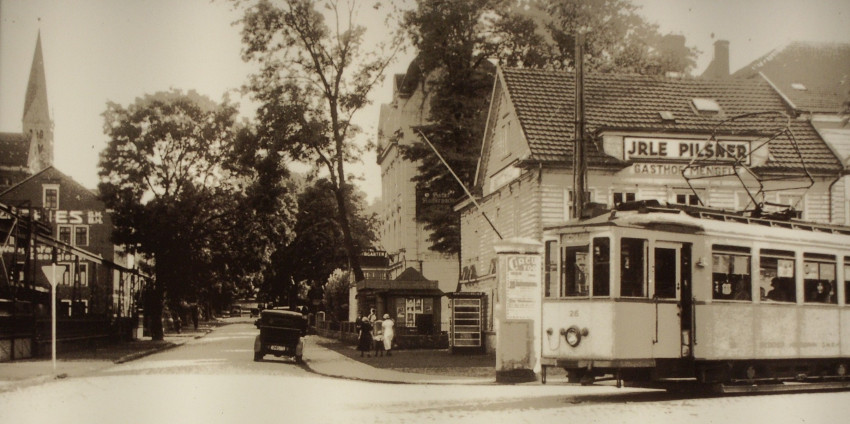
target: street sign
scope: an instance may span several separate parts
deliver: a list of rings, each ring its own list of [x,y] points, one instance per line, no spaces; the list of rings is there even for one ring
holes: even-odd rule
[[[67,265],[46,265],[41,267],[43,272],[51,285],[54,289],[58,283],[62,279],[62,275],[67,271]],[[56,267],[54,270],[54,266]]]

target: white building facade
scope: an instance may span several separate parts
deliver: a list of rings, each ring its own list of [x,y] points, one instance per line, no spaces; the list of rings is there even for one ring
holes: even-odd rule
[[[456,291],[459,274],[458,256],[445,254],[430,250],[429,233],[424,224],[416,221],[417,205],[421,204],[423,198],[431,195],[425,190],[417,190],[416,183],[411,180],[418,172],[417,163],[404,159],[399,147],[420,142],[413,130],[415,126],[425,124],[428,117],[429,99],[423,92],[419,74],[414,63],[406,74],[399,74],[394,77],[392,102],[381,106],[377,147],[377,161],[381,168],[382,197],[376,209],[381,223],[379,232],[380,248],[388,253],[391,259],[388,278],[395,278],[409,267],[417,269],[427,280],[437,280],[439,289],[445,293]],[[440,324],[443,331],[448,328],[449,313],[443,313]],[[441,311],[448,311],[448,300],[444,296],[441,300]]]

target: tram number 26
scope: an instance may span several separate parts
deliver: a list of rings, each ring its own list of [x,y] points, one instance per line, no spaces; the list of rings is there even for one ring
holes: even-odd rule
[[[569,317],[579,317],[579,310],[569,310]]]

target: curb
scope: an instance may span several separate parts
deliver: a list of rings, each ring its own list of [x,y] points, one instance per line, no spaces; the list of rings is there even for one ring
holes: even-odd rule
[[[171,342],[166,343],[159,347],[152,348],[144,351],[131,353],[113,361],[114,364],[121,364],[135,360],[160,352],[175,348],[186,343],[186,341],[182,341],[177,343]],[[184,337],[187,339],[199,339],[204,337],[213,331],[211,327],[210,329],[204,330],[203,334],[190,337]]]

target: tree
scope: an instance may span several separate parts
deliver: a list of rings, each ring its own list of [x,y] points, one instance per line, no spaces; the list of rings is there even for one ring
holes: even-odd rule
[[[240,284],[250,283],[246,275],[262,267],[263,259],[270,257],[270,240],[290,237],[291,220],[287,214],[290,207],[285,197],[269,179],[283,176],[257,167],[262,161],[248,158],[261,153],[255,138],[235,125],[236,108],[226,101],[218,104],[194,92],[172,91],[143,96],[126,108],[110,101],[105,112],[105,132],[110,139],[100,158],[99,189],[103,202],[113,211],[113,241],[154,257],[155,276],[145,308],[151,319],[153,339],[163,339],[160,317],[164,298],[176,303],[202,293],[234,291]]]
[[[604,72],[616,72],[650,74],[663,74],[669,71],[684,73],[693,68],[697,52],[694,48],[677,47],[671,48],[664,44],[667,39],[659,33],[657,25],[647,22],[638,12],[639,7],[628,0],[559,0],[545,1],[535,0],[530,2],[532,7],[545,10],[545,26],[553,43],[550,52],[550,67],[572,69],[574,64],[575,42],[574,34],[586,31],[586,69]]]
[[[266,0],[260,0],[245,8],[242,20],[243,59],[261,64],[261,71],[251,77],[247,87],[261,104],[258,114],[259,124],[263,130],[284,140],[283,150],[294,160],[313,164],[327,173],[336,202],[337,219],[343,235],[343,244],[356,279],[363,279],[344,194],[350,177],[345,173],[345,165],[360,157],[362,150],[353,140],[358,131],[351,118],[368,103],[367,94],[383,79],[386,68],[400,45],[400,38],[395,38],[388,45],[378,44],[375,51],[364,51],[365,27],[356,24],[361,9],[357,1],[284,0],[279,7]],[[281,121],[287,122],[290,118],[298,120],[299,126],[295,131],[278,134]],[[332,22],[328,26],[325,16],[318,9],[323,6]]]
[[[294,294],[297,288],[293,282],[305,282],[320,289],[334,269],[341,268],[348,269],[348,256],[343,244],[343,235],[341,227],[336,219],[336,200],[330,187],[332,183],[326,179],[319,179],[304,188],[298,195],[298,211],[295,229],[297,236],[287,245],[277,251],[273,258],[273,265],[269,270],[267,292],[273,297],[287,299],[291,307],[297,298]],[[344,191],[355,245],[357,251],[367,250],[376,240],[376,219],[374,215],[368,215],[364,210],[364,194],[349,184]]]
[[[541,50],[537,47],[543,44],[540,36],[533,30],[534,24],[529,18],[510,13],[509,2],[496,0],[476,0],[464,2],[447,2],[436,0],[419,0],[416,9],[405,13],[404,25],[414,46],[419,52],[417,62],[424,77],[421,87],[430,95],[430,122],[413,130],[422,132],[440,153],[466,186],[471,187],[483,132],[495,68],[486,60],[501,55],[511,64],[534,65],[542,64]],[[428,190],[443,193],[462,193],[454,178],[425,143],[403,147],[404,158],[420,162],[415,180],[418,190]],[[439,252],[458,253],[460,245],[459,220],[450,208],[429,208],[418,212],[418,217],[430,232],[431,249]]]
[[[326,310],[332,321],[346,321],[349,307],[349,297],[350,272],[337,269],[327,278],[327,283],[324,290],[323,299],[326,306]]]
[[[591,68],[598,71],[621,72],[662,73],[669,70],[682,71],[693,65],[696,50],[668,47],[665,38],[659,35],[656,26],[646,23],[628,0],[558,0],[550,2],[535,0],[522,1],[480,0],[449,2],[438,0],[417,0],[415,9],[404,14],[403,25],[419,54],[415,62],[424,76],[420,87],[430,96],[428,124],[413,129],[424,133],[467,187],[472,186],[486,120],[495,70],[488,58],[507,66],[569,68],[573,66],[574,45],[573,32],[583,28],[591,28],[588,41]],[[462,192],[454,179],[426,143],[403,147],[404,158],[420,162],[415,180],[418,188],[443,193]],[[431,250],[447,253],[457,253],[460,247],[459,224],[456,214],[449,208],[433,208],[418,212],[418,218],[431,233]]]

